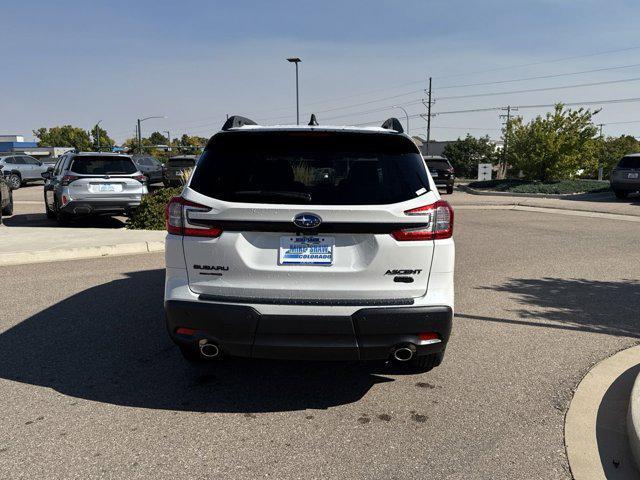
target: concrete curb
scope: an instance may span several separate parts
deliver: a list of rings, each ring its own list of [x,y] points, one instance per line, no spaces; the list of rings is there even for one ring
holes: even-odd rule
[[[539,194],[523,193],[511,192],[489,191],[473,189],[467,185],[457,185],[458,188],[463,191],[470,194],[482,196],[505,196],[510,197],[533,198],[562,199],[569,199],[578,195],[587,195],[587,192],[572,194]],[[594,195],[609,195],[606,193],[603,192],[591,194]]]
[[[24,264],[71,260],[76,259],[98,258],[102,257],[120,255],[160,252],[164,251],[164,242],[158,241],[143,241],[139,242],[100,246],[55,249],[24,252],[20,252],[0,253],[0,266],[17,265]]]
[[[635,380],[630,397],[627,418],[627,433],[629,441],[629,446],[635,461],[636,467],[640,467],[640,375]]]
[[[640,368],[640,346],[634,346],[617,353],[595,365],[585,376],[577,387],[565,418],[565,443],[567,456],[573,477],[577,480],[610,479],[636,479],[640,476],[633,458],[626,431],[627,406],[632,385]]]

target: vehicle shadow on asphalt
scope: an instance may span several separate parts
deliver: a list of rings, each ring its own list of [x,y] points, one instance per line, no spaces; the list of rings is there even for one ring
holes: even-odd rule
[[[510,319],[472,315],[457,312],[456,317],[561,329],[576,330],[614,335],[640,338],[640,281],[633,279],[618,281],[602,281],[582,279],[567,279],[546,277],[537,279],[512,279],[500,285],[479,287],[481,289],[503,292],[513,295],[513,299],[525,307],[510,312],[517,314],[520,319]]]
[[[96,216],[88,216],[73,220],[62,228],[102,228],[111,229],[124,228],[126,219],[122,217]],[[15,214],[10,217],[3,217],[3,225],[10,227],[56,227],[60,228],[60,226],[55,220],[47,219],[46,214],[32,213],[26,214]]]
[[[162,310],[164,269],[129,273],[125,278],[87,289],[47,308],[0,334],[0,378],[50,388],[69,396],[124,406],[187,411],[253,413],[327,408],[359,401],[375,384],[394,380],[378,373],[381,367],[350,364],[234,360],[230,359],[195,367],[183,360],[178,350],[169,339],[165,327]]]

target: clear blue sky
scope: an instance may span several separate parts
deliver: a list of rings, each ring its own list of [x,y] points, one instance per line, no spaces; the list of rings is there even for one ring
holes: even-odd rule
[[[402,111],[388,108],[399,102],[413,115],[425,110],[419,102],[427,75],[434,76],[435,112],[487,107],[640,97],[640,81],[538,92],[457,99],[444,97],[640,78],[640,66],[554,78],[459,88],[444,87],[640,64],[640,12],[636,2],[583,0],[477,1],[393,1],[389,0],[347,1],[127,1],[93,2],[61,0],[56,2],[26,1],[3,4],[0,35],[3,69],[0,97],[0,133],[31,134],[32,129],[70,123],[88,129],[98,120],[119,141],[133,134],[136,117],[165,114],[168,118],[143,123],[143,134],[156,130],[209,136],[218,129],[226,113],[239,113],[273,123],[295,122],[294,70],[284,59],[292,55],[301,57],[301,111],[316,111],[321,123],[347,124],[376,123],[391,115],[403,117]],[[436,116],[432,137],[448,140],[468,132],[499,137],[498,111]],[[613,122],[640,120],[640,103],[604,105],[598,120],[607,124],[604,133],[640,135],[640,123],[617,124]],[[424,133],[424,121],[417,117],[411,120],[412,133]],[[545,112],[545,108],[520,110],[526,118]],[[548,63],[557,58],[582,57]]]

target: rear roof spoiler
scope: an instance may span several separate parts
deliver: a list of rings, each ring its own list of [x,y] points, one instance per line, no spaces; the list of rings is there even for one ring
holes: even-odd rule
[[[222,127],[222,131],[226,131],[233,128],[238,128],[247,125],[257,125],[257,123],[250,119],[237,115],[233,115],[228,118]]]
[[[398,133],[403,133],[404,131],[402,126],[400,122],[397,118],[393,117],[392,117],[388,119],[381,125],[381,129],[382,128],[395,131]]]

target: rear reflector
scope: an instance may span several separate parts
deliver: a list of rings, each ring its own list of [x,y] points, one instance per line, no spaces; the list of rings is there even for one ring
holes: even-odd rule
[[[191,336],[193,336],[196,332],[196,330],[188,328],[181,327],[176,330],[176,334]]]
[[[452,237],[453,232],[454,212],[450,205],[446,201],[440,200],[432,204],[405,211],[405,215],[412,216],[424,216],[429,225],[423,227],[399,229],[390,234],[398,241],[419,241],[439,239],[444,239]]]
[[[167,205],[165,211],[165,216],[166,226],[168,233],[176,235],[207,237],[214,238],[219,237],[222,233],[223,229],[213,226],[202,226],[189,223],[188,212],[209,212],[211,208],[187,200],[179,196],[173,197]]]
[[[420,345],[426,345],[431,344],[438,343],[442,342],[438,334],[434,332],[428,332],[424,333],[420,333],[418,336]]]

